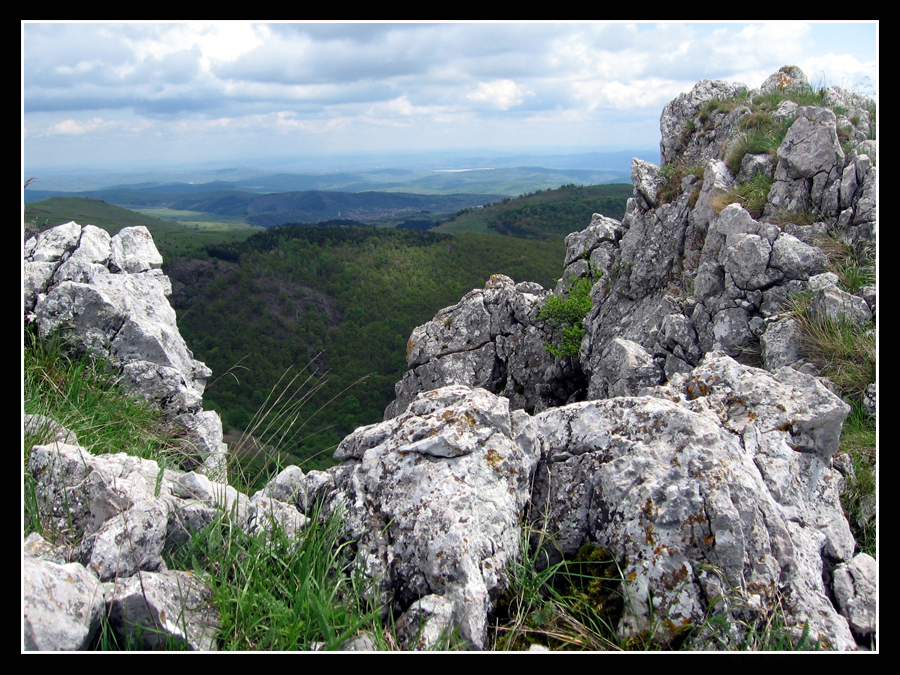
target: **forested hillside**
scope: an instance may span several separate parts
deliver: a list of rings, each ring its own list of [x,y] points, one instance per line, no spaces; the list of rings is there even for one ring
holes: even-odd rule
[[[165,272],[171,277],[179,328],[196,357],[210,365],[214,374],[205,394],[206,405],[222,413],[226,429],[245,431],[284,375],[302,372],[314,376],[304,386],[322,386],[304,406],[309,415],[323,407],[281,457],[309,468],[331,464],[331,447],[357,426],[379,421],[405,368],[406,342],[413,328],[431,319],[437,310],[455,303],[472,288],[482,288],[492,274],[505,274],[517,281],[534,281],[552,288],[562,272],[565,234],[583,229],[595,211],[620,219],[631,189],[628,185],[565,186],[512,199],[505,198],[482,208],[461,210],[445,224],[423,232],[438,221],[425,214],[394,229],[344,219],[321,221],[313,225],[277,226],[253,234],[235,229],[235,223],[183,223],[151,218],[93,199],[57,197],[28,205],[27,218],[39,228],[71,220],[100,225],[113,234],[126,225],[147,224],[163,256]]]
[[[414,327],[430,319],[439,308],[456,303],[469,290],[482,287],[493,273],[552,286],[561,272],[564,252],[562,239],[548,242],[470,233],[453,237],[428,232],[362,227],[283,226],[250,237],[243,245],[212,247],[210,259],[178,258],[165,265],[176,289],[171,299],[178,312],[179,328],[198,359],[205,361],[217,376],[204,395],[205,404],[223,414],[226,427],[244,429],[250,426],[252,413],[264,404],[273,386],[288,369],[304,369],[328,380],[307,407],[310,413],[337,396],[308,426],[309,431],[330,428],[289,450],[304,467],[330,465],[329,447],[358,425],[379,421],[405,366],[406,341]],[[319,452],[317,461],[302,463]]]
[[[461,210],[455,217],[441,224],[435,231],[451,233],[468,232],[489,232],[511,236],[542,239],[546,238],[563,237],[570,232],[579,231],[589,222],[593,213],[598,212],[615,219],[621,219],[624,215],[626,201],[632,195],[632,186],[627,184],[616,184],[577,186],[570,183],[554,190],[537,191],[514,199],[506,198],[478,209],[469,208]]]

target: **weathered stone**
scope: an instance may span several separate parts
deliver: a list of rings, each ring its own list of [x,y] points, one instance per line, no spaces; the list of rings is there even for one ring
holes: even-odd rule
[[[614,338],[604,350],[602,372],[608,383],[609,397],[634,395],[644,387],[659,384],[663,375],[660,368],[655,362],[650,354],[639,345],[631,341]]]
[[[357,431],[342,442],[335,455],[356,459],[347,473],[335,474],[336,487],[346,495],[348,536],[357,540],[357,567],[375,582],[380,596],[390,600],[401,612],[417,599],[434,593],[452,602],[454,621],[461,637],[474,648],[484,648],[487,615],[493,599],[506,587],[506,567],[519,553],[519,518],[528,496],[530,478],[537,456],[524,451],[516,441],[507,401],[483,390],[452,386],[420,394],[401,416]]]
[[[847,628],[831,607],[822,579],[823,556],[848,561],[854,547],[827,464],[849,408],[813,379],[783,368],[775,378],[761,370],[741,366],[723,355],[714,355],[688,377],[676,376],[683,390],[671,386],[645,390],[670,399],[627,397],[578,403],[544,412],[535,418],[536,436],[542,455],[530,511],[565,556],[591,541],[611,552],[625,578],[626,609],[617,629],[622,637],[651,629],[650,615],[664,613],[672,630],[682,624],[702,621],[708,599],[717,596],[729,607],[728,588],[755,589],[763,606],[786,588],[834,648],[847,649],[855,645]],[[727,586],[715,575],[700,568],[712,563],[724,576]]]
[[[187,572],[168,571],[160,573],[145,572],[114,584],[109,605],[108,619],[111,628],[123,644],[146,650],[169,650],[183,648],[207,651],[216,650],[216,636],[219,623],[219,613],[212,606],[211,593],[197,577]]]
[[[658,193],[661,187],[665,182],[665,178],[661,175],[659,167],[649,162],[635,158],[632,162],[631,174],[635,192],[635,196],[645,208],[652,208],[658,206]]]
[[[130,394],[148,400],[170,417],[181,416],[187,442],[199,449],[201,463],[218,479],[224,479],[226,449],[222,439],[221,423],[216,413],[201,411],[202,394],[211,371],[194,358],[177,329],[174,311],[165,297],[171,293],[171,284],[160,268],[162,259],[145,227],[124,228],[113,237],[97,227],[71,222],[43,232],[28,241],[24,250],[25,279],[23,301],[26,318],[34,323],[42,340],[65,328],[66,340],[75,349],[107,360],[122,372],[121,385]]]
[[[270,533],[274,530],[281,532],[288,538],[294,538],[307,526],[309,519],[298,511],[296,507],[289,503],[266,496],[261,492],[257,492],[249,501],[247,516],[248,530],[249,534]]]
[[[831,285],[820,289],[816,294],[809,306],[809,312],[811,316],[821,319],[828,319],[834,321],[845,320],[858,325],[864,325],[871,321],[872,315],[867,303],[861,298],[843,291],[836,286]]]
[[[876,630],[877,564],[874,558],[864,553],[856,556],[850,561],[839,565],[834,571],[834,593],[842,615],[847,618],[853,631],[862,638],[874,638]]]
[[[104,594],[99,580],[82,566],[76,563],[62,565],[25,555],[22,562],[23,618],[24,648],[28,651],[59,651],[84,650],[88,648],[99,627],[104,612]]]
[[[793,364],[801,358],[800,342],[801,332],[799,325],[793,319],[787,318],[782,320],[769,323],[760,339],[763,360],[767,370],[775,371],[784,366]]]
[[[801,69],[795,66],[783,66],[776,73],[770,74],[760,87],[760,92],[765,93],[782,93],[795,91],[802,93],[809,91],[810,87],[807,78]]]
[[[413,603],[397,622],[396,631],[402,649],[410,651],[425,651],[441,646],[442,640],[448,639],[453,629],[453,603],[443,597],[436,595],[428,595]]]
[[[777,237],[772,248],[772,256],[769,264],[773,267],[782,271],[787,278],[803,280],[825,271],[827,263],[826,255],[820,249],[809,245],[789,234],[784,233]]]

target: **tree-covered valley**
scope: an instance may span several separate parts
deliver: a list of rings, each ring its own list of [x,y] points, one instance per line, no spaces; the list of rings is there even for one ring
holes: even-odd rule
[[[583,186],[568,185],[461,211],[429,231],[386,227],[345,220],[324,221],[314,225],[283,225],[262,230],[208,231],[192,226],[173,231],[172,226],[146,222],[164,258],[163,269],[173,282],[172,304],[178,315],[178,327],[196,357],[214,370],[204,395],[204,406],[221,414],[231,447],[255,469],[295,463],[307,469],[330,466],[333,446],[355,427],[380,421],[385,407],[394,397],[393,387],[405,370],[406,344],[412,329],[498,273],[553,288],[562,271],[565,234],[585,228],[595,211],[621,219],[630,185]],[[123,209],[93,201],[92,219],[113,232]],[[40,209],[48,221],[66,218],[67,199],[55,197],[49,214],[49,200],[28,205]],[[260,424],[259,413],[291,408],[296,420],[287,431],[273,414]],[[250,430],[264,444],[240,444],[241,432]],[[85,199],[72,199],[68,208],[86,209]]]

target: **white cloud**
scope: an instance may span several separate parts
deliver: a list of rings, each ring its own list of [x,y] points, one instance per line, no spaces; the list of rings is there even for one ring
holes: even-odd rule
[[[489,141],[529,144],[574,144],[579,136],[592,145],[619,144],[625,128],[651,131],[642,147],[653,146],[661,107],[702,78],[741,81],[754,88],[783,64],[800,65],[812,83],[877,89],[876,25],[861,24],[787,23],[652,24],[540,22],[404,24],[261,24],[203,23],[26,23],[23,30],[23,84],[27,156],[56,157],[54,143],[72,153],[79,137],[84,148],[104,137],[108,151],[138,162],[143,153],[197,153],[199,161],[232,133],[250,147],[278,147],[289,136],[302,146],[304,135],[317,138],[320,146],[385,148],[426,147],[433,142],[482,147]],[[155,133],[153,148],[145,139]]]
[[[46,134],[57,135],[83,135],[105,128],[117,126],[117,122],[108,121],[99,117],[95,117],[85,121],[79,121],[72,119],[67,119],[51,126],[47,130]]]
[[[661,110],[666,103],[695,83],[690,84],[659,78],[645,78],[626,83],[617,80],[607,81],[600,80],[575,83],[573,87],[574,94],[589,110],[602,109],[615,109],[619,110],[642,109]]]
[[[861,62],[849,54],[828,53],[824,55],[803,60],[798,64],[807,76],[812,86],[836,86],[856,91],[865,95],[874,95],[878,85],[878,73],[877,62]]]
[[[494,108],[501,110],[507,110],[512,107],[521,105],[526,96],[533,96],[534,92],[526,90],[510,79],[501,79],[488,82],[480,82],[475,91],[466,94],[466,98],[474,102],[485,103]]]

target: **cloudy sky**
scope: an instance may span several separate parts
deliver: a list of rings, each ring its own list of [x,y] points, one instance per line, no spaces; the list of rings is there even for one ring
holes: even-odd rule
[[[664,104],[703,78],[741,81],[753,88],[784,64],[799,65],[814,85],[842,85],[874,96],[878,90],[877,23],[663,24],[641,23],[246,23],[22,23],[22,124],[23,170],[84,168],[131,169],[272,161],[346,153],[443,150],[564,152],[658,148],[660,112]]]

